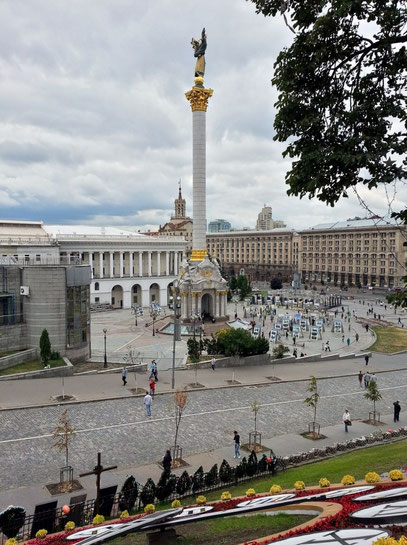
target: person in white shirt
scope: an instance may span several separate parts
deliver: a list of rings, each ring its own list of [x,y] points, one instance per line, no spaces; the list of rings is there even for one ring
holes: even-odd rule
[[[348,432],[348,424],[349,426],[351,422],[350,415],[350,414],[347,408],[345,408],[344,411],[343,416],[343,420],[345,428],[345,432]]]
[[[147,416],[151,416],[151,412],[152,398],[150,394],[148,393],[147,393],[144,398],[144,403],[146,410]]]

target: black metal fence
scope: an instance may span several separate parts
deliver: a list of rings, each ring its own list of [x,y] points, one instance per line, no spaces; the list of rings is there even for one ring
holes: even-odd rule
[[[16,537],[19,542],[34,538],[38,530],[45,529],[49,534],[64,530],[67,521],[74,521],[76,528],[92,524],[93,519],[96,514],[103,515],[106,519],[119,517],[121,512],[119,505],[124,497],[121,492],[101,497],[99,511],[95,513],[95,499],[78,502],[71,502],[76,498],[71,498],[69,514],[64,514],[61,507],[56,507],[52,509],[41,509],[41,505],[37,505],[35,513],[30,515],[26,515],[24,521]],[[218,476],[213,484],[209,485],[205,484],[196,491],[191,487],[182,495],[174,492],[160,503],[156,498],[155,504],[171,502],[175,499],[182,499],[195,496],[222,489],[238,484],[251,481],[256,478],[273,474],[277,471],[286,469],[283,458],[277,458],[273,464],[265,471],[256,471],[255,475],[237,477],[235,472],[229,482],[221,482]],[[10,535],[9,529],[3,526],[0,536],[0,545],[3,545]],[[131,513],[142,512],[143,506],[139,494]],[[206,483],[208,473],[203,473],[203,479]],[[143,488],[137,482],[138,492]]]

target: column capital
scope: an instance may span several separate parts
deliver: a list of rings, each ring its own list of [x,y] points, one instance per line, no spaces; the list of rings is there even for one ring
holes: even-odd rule
[[[190,103],[192,112],[197,111],[207,111],[207,107],[209,98],[213,95],[213,90],[209,89],[194,87],[189,91],[184,94]]]

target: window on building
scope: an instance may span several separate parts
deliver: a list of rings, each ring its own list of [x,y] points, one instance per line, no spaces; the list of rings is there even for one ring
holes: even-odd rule
[[[99,290],[99,282],[95,282],[94,288],[96,292],[97,291]]]

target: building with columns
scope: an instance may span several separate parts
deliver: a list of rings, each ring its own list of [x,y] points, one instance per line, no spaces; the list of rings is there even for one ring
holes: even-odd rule
[[[167,304],[173,280],[178,276],[179,266],[183,258],[186,243],[183,237],[149,236],[112,227],[74,226],[45,226],[46,231],[58,242],[61,260],[68,263],[76,262],[90,265],[92,274],[91,293],[91,303],[111,304],[116,308],[129,308],[134,305],[147,306],[154,302],[163,306]]]

